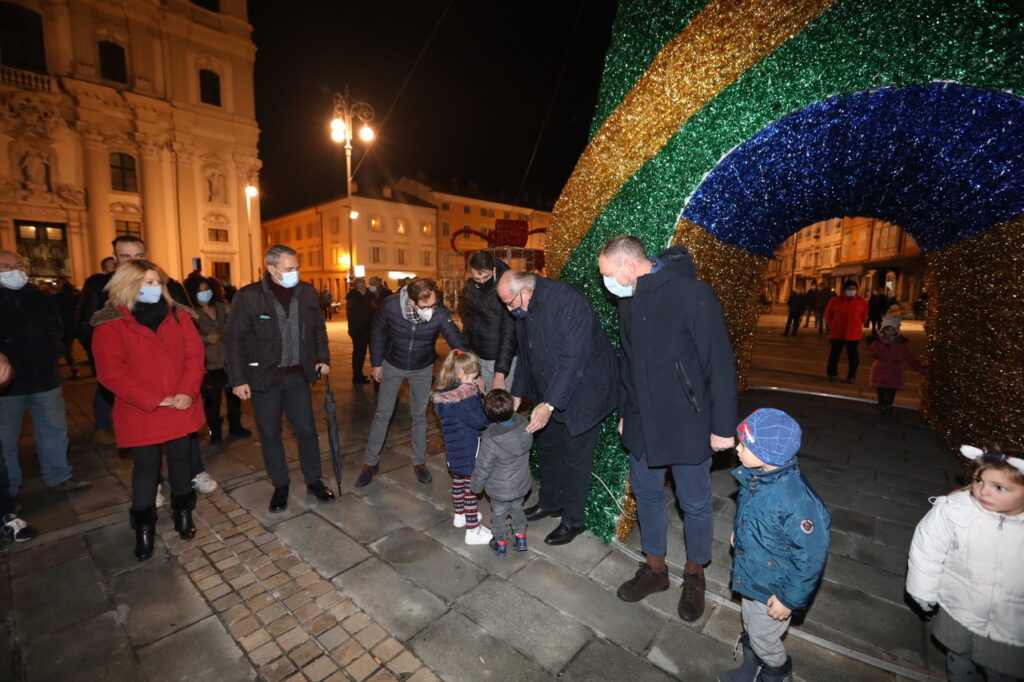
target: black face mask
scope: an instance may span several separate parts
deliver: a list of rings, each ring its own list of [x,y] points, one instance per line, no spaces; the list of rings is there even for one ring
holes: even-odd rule
[[[495,281],[493,277],[492,277],[483,283],[478,282],[474,280],[473,282],[477,289],[483,292],[487,292],[494,289]]]

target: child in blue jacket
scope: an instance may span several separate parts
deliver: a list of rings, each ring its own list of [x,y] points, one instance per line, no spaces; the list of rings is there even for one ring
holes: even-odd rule
[[[789,626],[792,611],[805,610],[823,572],[828,552],[830,518],[825,506],[800,472],[795,456],[800,446],[801,430],[798,424],[783,411],[768,408],[754,411],[737,428],[737,453],[742,465],[732,472],[741,485],[732,538],[734,557],[731,584],[733,590],[742,596],[741,612],[744,631],[739,637],[744,649],[742,666],[718,676],[721,682],[779,682],[792,676],[792,663],[781,640]]]
[[[440,419],[447,463],[452,476],[453,525],[457,528],[465,527],[465,543],[470,544],[488,544],[493,537],[488,529],[479,525],[477,496],[470,490],[470,482],[474,469],[481,432],[491,424],[483,411],[482,390],[483,382],[479,380],[480,364],[479,358],[471,352],[452,350],[445,359],[435,383],[435,390],[431,396],[435,411]]]

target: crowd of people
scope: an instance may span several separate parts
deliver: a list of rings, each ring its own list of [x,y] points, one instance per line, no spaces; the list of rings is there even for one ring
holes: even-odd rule
[[[669,588],[666,478],[671,475],[683,520],[685,551],[677,610],[683,621],[694,622],[705,614],[705,569],[712,560],[713,526],[711,464],[715,453],[734,449],[740,463],[733,473],[740,486],[732,537],[732,589],[742,597],[741,667],[721,673],[719,680],[778,682],[793,675],[783,639],[794,613],[807,609],[827,561],[830,519],[825,506],[799,471],[800,426],[779,409],[759,409],[737,424],[737,372],[726,320],[713,288],[699,279],[689,251],[680,245],[651,256],[637,238],[622,234],[606,242],[594,263],[608,292],[618,299],[620,352],[616,353],[587,295],[568,282],[514,269],[484,251],[470,257],[457,323],[432,279],[414,277],[392,295],[377,278],[354,280],[345,300],[355,386],[377,381],[376,406],[356,487],[373,483],[401,387],[410,382],[412,474],[424,486],[434,481],[427,462],[427,411],[431,404],[440,421],[451,488],[452,522],[469,545],[486,545],[497,557],[528,551],[527,524],[549,516],[560,520],[543,542],[554,547],[571,543],[584,531],[595,449],[604,419],[616,412],[636,506],[644,560],[616,591],[622,602],[636,602]],[[250,401],[268,479],[270,512],[282,512],[290,504],[290,472],[281,435],[286,417],[298,443],[298,464],[308,493],[326,505],[336,498],[324,482],[310,387],[332,370],[323,294],[302,280],[298,254],[283,244],[265,251],[263,278],[228,295],[220,282],[193,272],[181,285],[147,257],[144,241],[126,235],[114,240],[113,266],[89,278],[70,315],[61,309],[67,303],[28,284],[25,262],[15,253],[0,250],[0,511],[7,540],[29,541],[36,533],[18,514],[17,496],[23,483],[17,448],[24,411],[31,413],[43,483],[71,494],[89,485],[73,477],[67,458],[67,425],[57,365],[72,337],[81,341],[95,367],[97,387],[93,402],[96,433],[129,452],[133,463],[130,518],[138,561],[153,556],[165,452],[173,527],[185,541],[194,537],[196,496],[218,486],[204,470],[198,434],[206,428],[213,444],[224,440],[221,404],[225,402],[229,439],[252,435],[241,423],[242,401]],[[913,538],[907,591],[925,609],[940,607],[937,636],[949,649],[950,679],[966,679],[979,666],[990,680],[1007,680],[1024,667],[1024,586],[1016,569],[1024,557],[1024,462],[1018,453],[964,451],[976,463],[970,488],[938,499]],[[829,379],[837,378],[840,354],[847,350],[849,381],[856,374],[863,325],[883,309],[858,296],[856,283],[848,280],[837,297],[820,284],[813,293],[816,328],[830,337]],[[886,308],[877,320],[871,376],[884,410],[903,384],[903,364],[925,371],[899,335],[900,320]],[[796,333],[806,307],[791,305],[785,333]],[[532,492],[531,449],[541,472],[535,504],[524,506]],[[438,336],[452,349],[434,376]],[[481,495],[490,498],[490,528],[479,517]],[[983,590],[1004,592],[1006,600],[985,599]],[[371,376],[363,374],[368,350]]]

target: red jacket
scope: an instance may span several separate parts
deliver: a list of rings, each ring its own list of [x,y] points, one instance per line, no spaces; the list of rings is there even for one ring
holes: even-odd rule
[[[881,340],[874,341],[870,348],[870,353],[875,359],[870,371],[869,380],[869,387],[902,390],[906,388],[903,364],[907,364],[920,373],[925,374],[926,369],[913,354],[905,337],[899,337],[892,343],[887,343]]]
[[[204,347],[187,308],[174,304],[156,332],[136,321],[130,311],[109,301],[91,320],[94,328],[92,345],[98,381],[115,394],[113,417],[117,446],[121,448],[158,444],[188,435],[198,430],[206,420],[199,391],[205,371]],[[180,393],[192,397],[192,405],[186,410],[157,406],[166,398]]]
[[[834,340],[853,341],[861,340],[863,334],[862,330],[864,323],[867,319],[867,301],[856,295],[852,297],[842,294],[831,299],[826,306],[825,315],[825,324],[830,329],[829,338]]]

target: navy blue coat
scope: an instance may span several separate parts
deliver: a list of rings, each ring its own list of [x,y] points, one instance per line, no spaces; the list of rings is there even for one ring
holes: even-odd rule
[[[536,287],[530,300],[528,318],[515,320],[519,362],[511,392],[518,397],[528,397],[536,404],[546,402],[555,408],[552,419],[565,425],[571,436],[576,436],[595,426],[616,407],[618,400],[618,359],[587,297],[577,288],[566,282],[538,276]]]
[[[433,392],[431,396],[435,411],[440,419],[448,467],[455,475],[468,477],[472,475],[481,433],[490,423],[483,411],[483,405],[480,389],[474,382],[470,384],[457,384],[440,391]]]
[[[766,473],[740,466],[732,474],[740,483],[737,512],[734,521],[734,557],[731,577],[732,589],[742,595],[765,604],[773,594],[787,607],[793,610],[805,609],[824,569],[829,546],[830,518],[825,506],[801,473],[795,459],[789,464]]]
[[[672,247],[659,256],[660,269],[638,278],[633,296],[619,300],[620,336],[622,351],[622,385],[619,408],[623,423],[622,442],[637,459],[645,450],[649,466],[696,464],[711,458],[710,433],[725,437],[734,436],[737,420],[737,381],[734,354],[720,304],[711,287],[697,278],[690,255],[684,247]]]
[[[374,319],[370,337],[371,363],[372,367],[380,367],[385,359],[393,366],[405,370],[417,370],[432,365],[436,357],[435,345],[438,334],[443,334],[451,349],[469,350],[468,343],[451,317],[449,310],[444,305],[438,305],[429,321],[418,324],[414,324],[404,317],[402,306],[408,299],[404,287],[399,292],[386,298]]]
[[[61,317],[53,296],[39,289],[30,283],[18,291],[0,286],[0,352],[7,356],[12,366],[13,376],[10,384],[0,391],[0,395],[25,395],[53,390],[62,384],[57,362],[63,351],[62,339],[63,333]]]

